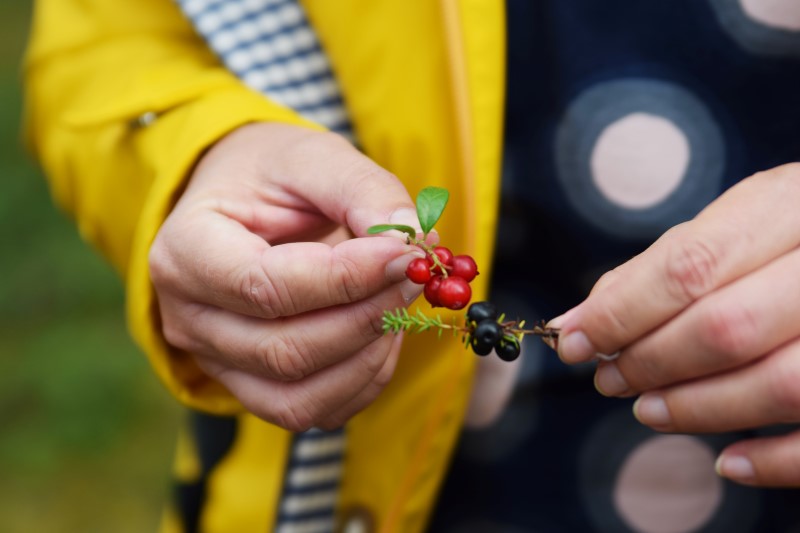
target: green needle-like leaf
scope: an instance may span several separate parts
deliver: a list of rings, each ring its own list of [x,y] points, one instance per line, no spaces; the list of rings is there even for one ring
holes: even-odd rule
[[[416,201],[416,207],[419,220],[424,234],[429,233],[441,216],[446,205],[449,199],[449,193],[446,189],[438,187],[426,187],[419,192]]]

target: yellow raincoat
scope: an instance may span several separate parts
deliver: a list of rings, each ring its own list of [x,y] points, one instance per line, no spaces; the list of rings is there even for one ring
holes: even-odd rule
[[[275,121],[318,127],[249,89],[224,68],[171,0],[39,0],[35,7],[32,36],[25,63],[28,138],[48,176],[55,200],[74,216],[82,236],[99,248],[125,279],[129,327],[160,378],[179,401],[197,410],[239,416],[239,439],[211,477],[200,525],[201,531],[270,531],[275,521],[290,434],[245,413],[235,398],[196,367],[191,357],[168,346],[163,338],[147,265],[148,248],[196,161],[209,146],[236,127],[254,121]],[[494,0],[410,0],[406,1],[308,0],[301,2],[332,63],[360,143],[367,155],[403,179],[412,196],[425,185],[448,187],[453,199],[437,229],[455,251],[472,254],[485,272],[473,285],[477,298],[485,293],[494,235],[499,179],[504,84],[504,3]],[[370,516],[378,531],[413,532],[424,530],[465,412],[475,360],[456,341],[410,335],[393,380],[379,399],[348,424],[348,449],[338,511],[343,522],[353,514]],[[186,436],[180,443],[175,467],[178,478],[189,482],[200,472],[192,441]],[[176,515],[166,512],[164,531],[180,531]]]

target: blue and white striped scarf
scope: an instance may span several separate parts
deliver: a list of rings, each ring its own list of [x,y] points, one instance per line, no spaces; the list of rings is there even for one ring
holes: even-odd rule
[[[273,101],[292,109],[304,117],[352,140],[352,132],[339,89],[328,61],[313,30],[297,0],[175,0],[196,29],[229,70],[251,88],[262,93]],[[279,533],[326,533],[335,530],[334,517],[345,447],[345,435],[343,430],[328,432],[314,429],[294,436],[275,530]]]
[[[295,110],[304,117],[329,129],[350,136],[351,128],[343,103],[340,91],[332,72],[329,62],[317,38],[297,0],[176,0],[196,29],[229,70],[251,88],[267,96],[273,101]]]

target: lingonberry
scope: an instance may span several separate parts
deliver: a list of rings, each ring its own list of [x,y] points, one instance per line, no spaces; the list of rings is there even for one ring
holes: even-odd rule
[[[507,339],[503,339],[495,345],[495,350],[499,358],[504,361],[510,362],[518,358],[520,354],[520,346],[518,342],[508,341]]]
[[[406,274],[407,278],[413,282],[419,284],[424,284],[430,280],[432,276],[429,264],[425,258],[415,258],[407,265]]]
[[[439,275],[433,275],[429,281],[425,283],[423,291],[425,299],[429,302],[432,307],[437,307],[443,305],[440,303],[439,294],[440,286],[443,280],[443,278]]]
[[[479,302],[476,302],[470,305],[467,312],[467,318],[469,322],[479,322],[485,319],[491,319],[493,320],[497,318],[497,309],[495,305],[488,301],[483,301]]]
[[[499,342],[503,334],[502,326],[492,319],[484,319],[478,323],[472,335],[476,339],[482,343],[493,346]]]
[[[450,264],[452,269],[449,274],[463,278],[468,282],[472,281],[479,273],[477,265],[473,258],[468,255],[458,255],[453,257]]]
[[[441,263],[446,267],[450,266],[453,258],[452,252],[447,248],[443,246],[437,246],[433,248],[433,252],[438,258]],[[434,273],[438,273],[442,274],[441,268],[437,266],[433,269]],[[428,258],[429,263],[433,268],[434,264],[432,259]]]
[[[462,309],[470,302],[472,292],[468,283],[462,278],[454,276],[449,276],[441,281],[437,294],[440,305],[453,310]]]

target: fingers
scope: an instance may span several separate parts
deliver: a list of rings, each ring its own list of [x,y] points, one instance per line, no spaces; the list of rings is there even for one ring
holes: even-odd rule
[[[796,318],[800,313],[800,279],[796,274],[800,269],[800,249],[796,249],[696,302],[684,312],[650,334],[626,348],[615,362],[599,366],[596,382],[598,388],[603,394],[612,396],[644,391],[699,377],[713,374],[749,363],[797,336],[798,331]]]
[[[151,248],[150,267],[152,280],[159,293],[172,294],[182,299],[216,306],[235,312],[263,318],[286,317],[325,307],[340,305],[364,299],[405,278],[404,269],[412,259],[423,255],[418,247],[406,245],[400,239],[383,237],[347,240],[333,247],[320,243],[302,242],[271,247],[260,238],[236,226],[235,222],[217,217],[199,218],[192,231],[184,231],[181,239],[171,239],[168,232]]]
[[[593,293],[560,324],[562,331],[558,345],[561,358],[570,363],[591,359],[597,353],[613,353],[659,326],[703,296],[763,265],[797,246],[800,241],[800,211],[795,207],[800,196],[800,166],[788,165],[746,180],[728,191],[693,220],[670,230],[646,251],[617,269],[617,276],[604,288]]]
[[[316,426],[332,428],[331,424],[325,424],[331,415],[349,404],[376,381],[382,385],[389,381],[395,363],[386,364],[391,355],[396,358],[397,349],[394,338],[387,336],[379,339],[351,357],[299,381],[285,382],[261,377],[236,369],[227,369],[217,372],[210,372],[238,398],[247,410],[262,419],[294,432],[301,432]],[[343,416],[337,414],[336,422]]]
[[[382,320],[384,310],[406,305],[406,294],[419,295],[421,286],[405,281],[358,303],[328,308],[277,320],[268,320],[241,315],[211,307],[168,301],[162,303],[165,337],[170,344],[191,353],[227,362],[226,364],[267,378],[284,381],[296,381],[345,359],[368,346],[383,335]]]
[[[419,227],[413,202],[405,188],[397,178],[365,156],[341,136],[278,123],[260,123],[241,127],[213,147],[220,155],[214,154],[208,166],[214,171],[217,167],[213,164],[216,157],[224,159],[231,146],[235,147],[236,153],[253,154],[252,164],[270,185],[270,195],[297,211],[317,211],[329,219],[348,227],[358,236],[365,236],[368,226],[390,222]]]
[[[720,475],[742,484],[758,486],[781,487],[800,487],[800,430],[786,435],[741,441],[726,448],[717,460],[717,470]]]
[[[800,421],[800,369],[800,341],[796,341],[751,364],[726,373],[643,394],[634,405],[634,413],[640,422],[660,431],[681,432],[720,432],[760,427],[775,424]]]
[[[330,414],[322,421],[316,425],[322,429],[327,430],[337,429],[376,400],[379,395],[391,380],[399,358],[403,334],[394,334],[391,348],[382,368],[375,376],[372,381],[353,398]]]

